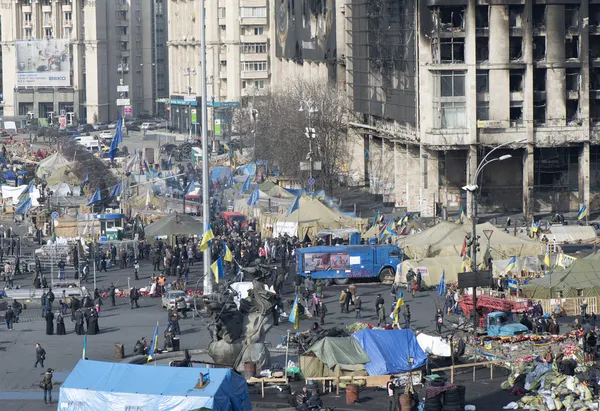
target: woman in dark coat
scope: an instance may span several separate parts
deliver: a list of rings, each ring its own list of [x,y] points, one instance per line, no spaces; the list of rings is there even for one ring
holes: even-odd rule
[[[89,317],[89,322],[87,332],[88,335],[95,335],[99,332],[98,321],[97,313],[94,312],[96,311],[91,311]]]
[[[56,323],[57,330],[56,334],[59,335],[66,335],[66,331],[64,321],[64,319],[61,313],[59,312],[57,315]]]
[[[80,308],[75,313],[75,333],[78,335],[83,335],[85,332],[84,327],[84,323],[83,314]]]
[[[54,333],[54,324],[53,319],[54,321],[54,315],[51,310],[46,313],[46,335],[53,335]]]

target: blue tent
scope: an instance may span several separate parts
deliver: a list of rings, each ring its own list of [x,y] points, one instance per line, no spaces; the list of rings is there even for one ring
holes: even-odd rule
[[[88,411],[117,409],[172,410],[192,410],[204,407],[209,409],[223,411],[250,411],[251,407],[247,386],[245,379],[230,369],[214,368],[176,368],[152,365],[148,366],[118,363],[113,363],[85,360],[80,360],[61,387],[57,410],[84,410]],[[202,389],[194,388],[199,381],[200,372],[210,382]],[[109,405],[114,403],[114,409]]]
[[[211,175],[210,178],[212,182],[225,179],[229,180],[230,177],[232,173],[231,168],[227,167],[213,167],[211,171]]]
[[[364,329],[352,335],[367,354],[371,361],[365,365],[368,375],[384,375],[404,373],[417,369],[427,364],[427,355],[421,348],[418,343],[415,335],[412,330],[380,330]],[[410,360],[412,357],[412,365]]]

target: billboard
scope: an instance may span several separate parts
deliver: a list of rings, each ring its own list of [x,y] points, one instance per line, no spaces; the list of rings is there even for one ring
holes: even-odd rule
[[[70,74],[70,63],[69,40],[63,39],[51,40],[42,40],[20,41],[16,41],[17,71],[17,86],[67,87],[71,85]]]
[[[349,254],[341,252],[331,253],[320,253],[306,253],[303,255],[304,261],[304,271],[308,271],[339,270],[350,270]]]
[[[285,0],[276,0],[276,25],[277,29],[276,52],[277,57],[292,59],[299,62],[303,60],[334,63],[337,56],[336,49],[335,0],[313,0],[309,1]]]

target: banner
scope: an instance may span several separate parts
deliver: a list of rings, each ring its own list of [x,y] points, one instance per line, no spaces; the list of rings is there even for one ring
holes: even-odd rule
[[[38,40],[16,41],[17,73],[17,86],[69,87],[71,85],[70,72],[70,63],[69,40],[63,39],[54,39],[52,40]]]

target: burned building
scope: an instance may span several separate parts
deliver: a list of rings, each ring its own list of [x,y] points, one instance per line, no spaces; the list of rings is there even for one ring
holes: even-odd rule
[[[523,212],[527,217],[535,213],[575,211],[585,204],[592,210],[597,209],[600,151],[600,1],[480,1],[349,0],[346,10],[348,93],[361,120],[354,124],[354,154],[351,167],[356,182],[369,184],[373,193],[382,195],[384,200],[431,217],[437,206],[446,207],[450,213],[469,204],[461,187],[471,182],[477,165],[490,149],[504,143],[516,142],[497,152],[498,156],[510,154],[510,159],[490,164],[480,176],[480,210],[491,212]]]

